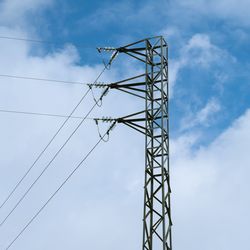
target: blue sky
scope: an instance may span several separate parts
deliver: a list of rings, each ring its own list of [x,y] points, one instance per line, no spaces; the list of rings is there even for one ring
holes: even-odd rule
[[[106,1],[102,2],[96,1],[85,3],[81,1],[57,1],[38,18],[39,36],[54,41],[70,42],[88,47],[103,46],[118,46],[146,37],[163,34],[169,42],[171,60],[177,60],[181,57],[182,49],[194,35],[198,34],[206,36],[211,44],[225,55],[220,58],[210,58],[210,62],[202,67],[193,62],[200,53],[199,48],[190,53],[189,63],[181,69],[178,79],[178,88],[175,96],[172,100],[171,111],[175,117],[171,122],[174,135],[184,112],[196,112],[204,106],[211,97],[217,98],[220,103],[224,116],[217,116],[210,128],[211,136],[210,140],[224,129],[235,119],[246,110],[249,104],[249,77],[247,73],[249,68],[248,58],[249,50],[249,26],[243,14],[235,17],[231,17],[231,11],[227,16],[218,10],[219,3],[204,7],[206,4],[194,4],[191,0],[185,3],[176,1]],[[93,49],[79,48],[82,63],[96,63],[100,58],[95,56]],[[224,12],[231,7],[225,6]],[[239,12],[243,11],[240,6]],[[208,9],[204,13],[204,8]]]
[[[175,96],[172,100],[171,110],[175,115],[175,119],[172,119],[172,129],[174,134],[181,118],[187,110],[183,109],[181,103],[185,103],[185,107],[190,109],[189,111],[194,112],[205,106],[211,96],[219,99],[224,116],[217,116],[212,127],[210,128],[211,136],[210,140],[219,133],[248,107],[249,79],[247,72],[249,68],[248,57],[249,52],[248,39],[249,26],[245,16],[240,14],[233,17],[231,12],[227,15],[222,13],[231,8],[227,6],[220,12],[220,4],[211,4],[204,13],[204,4],[193,4],[191,0],[185,3],[173,1],[107,1],[103,2],[95,1],[90,3],[79,1],[57,1],[40,15],[37,24],[39,36],[51,41],[70,42],[74,44],[90,47],[109,45],[117,46],[146,37],[161,34],[165,35],[169,43],[170,49],[170,59],[175,60],[181,57],[182,47],[196,34],[202,34],[208,37],[212,45],[223,51],[225,58],[211,60],[207,67],[198,67],[193,64],[191,54],[189,65],[185,66],[178,77],[178,89]],[[93,49],[78,48],[82,62],[95,63],[101,58],[94,56]],[[193,51],[194,59],[199,51]],[[240,13],[242,7],[238,7]]]
[[[248,226],[250,202],[248,197],[249,181],[249,161],[248,156],[250,129],[250,81],[249,72],[250,36],[249,1],[245,0],[203,0],[115,1],[23,0],[2,0],[0,4],[0,36],[31,38],[54,42],[52,45],[0,39],[1,47],[0,74],[8,74],[86,82],[91,82],[102,68],[102,61],[106,56],[98,54],[94,47],[101,46],[121,46],[150,36],[163,35],[169,43],[171,151],[171,163],[173,194],[173,229],[174,249],[202,250],[229,250],[237,248],[246,249],[249,244]],[[141,245],[142,194],[144,157],[142,137],[129,129],[118,125],[112,134],[110,142],[104,145],[87,163],[87,168],[79,172],[58,197],[10,249],[40,250],[49,249],[118,249],[138,249]],[[1,158],[0,200],[4,200],[9,191],[47,143],[63,120],[45,117],[32,117],[1,113]],[[94,124],[89,120],[55,162],[54,166],[5,225],[0,228],[0,250],[4,249],[22,227],[88,150],[98,137]],[[0,108],[4,109],[37,112],[68,114],[85,91],[82,87],[58,84],[50,85],[37,82],[0,78]],[[92,116],[121,116],[137,110],[141,104],[132,97],[111,91],[105,99],[103,106],[95,111]],[[9,203],[0,212],[1,219],[24,191],[76,125],[78,121],[72,120]],[[142,68],[130,59],[120,55],[110,70],[103,75],[101,81],[116,81],[138,73]],[[87,112],[93,102],[91,95],[75,113],[82,115]]]

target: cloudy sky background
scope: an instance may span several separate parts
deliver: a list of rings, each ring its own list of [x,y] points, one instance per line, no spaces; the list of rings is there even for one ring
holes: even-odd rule
[[[0,5],[0,36],[23,37],[51,41],[55,44],[42,44],[0,39],[0,74],[7,74],[85,82],[92,82],[102,69],[103,56],[96,53],[95,46],[119,46],[153,35],[164,35],[169,43],[171,104],[171,157],[173,232],[173,247],[177,250],[220,250],[247,249],[250,243],[249,227],[250,215],[249,183],[250,113],[249,45],[250,39],[249,0],[222,0],[202,1],[189,0],[141,1],[104,1],[34,0],[1,0]],[[134,250],[141,248],[142,232],[144,149],[144,137],[126,127],[119,125],[113,131],[109,142],[100,146],[65,187],[11,248],[19,250],[85,249]],[[14,185],[31,164],[63,122],[63,118],[39,117],[1,113],[0,134],[0,201],[4,199]],[[5,248],[94,144],[99,138],[93,121],[88,119],[19,207],[0,229],[0,250]],[[61,114],[69,114],[86,90],[85,86],[11,79],[1,77],[0,82],[0,109]],[[133,97],[111,90],[104,100],[103,106],[92,113],[90,117],[107,116],[118,117],[139,110],[143,103]],[[10,201],[0,211],[0,219],[4,217],[80,121],[72,118]],[[120,55],[114,63],[110,71],[105,72],[100,81],[116,81],[136,74],[144,69],[130,58]],[[83,116],[93,104],[93,99],[89,94],[75,114]],[[101,131],[107,129],[103,124]]]

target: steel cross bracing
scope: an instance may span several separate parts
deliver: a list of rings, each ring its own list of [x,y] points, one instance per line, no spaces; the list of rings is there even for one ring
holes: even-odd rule
[[[170,198],[171,191],[169,173],[169,133],[168,98],[169,94],[168,85],[168,47],[163,37],[159,36],[142,40],[119,48],[107,48],[107,50],[112,51],[117,54],[124,53],[145,64],[145,73],[114,83],[103,85],[107,86],[111,89],[116,89],[128,93],[145,100],[145,109],[141,111],[117,119],[105,118],[99,119],[103,121],[111,121],[116,120],[117,123],[122,123],[137,130],[145,135],[145,175],[144,198],[143,231],[143,250],[154,250],[159,249],[168,250],[172,250],[172,240],[171,229],[172,223],[171,219]],[[100,88],[100,85],[95,86]]]

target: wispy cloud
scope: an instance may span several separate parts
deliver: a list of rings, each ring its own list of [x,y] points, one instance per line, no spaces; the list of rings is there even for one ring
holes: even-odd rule
[[[190,110],[190,114],[189,112],[186,117],[184,117],[181,121],[181,131],[182,131],[193,128],[197,126],[208,127],[213,124],[214,120],[214,116],[221,110],[221,106],[218,100],[214,98],[211,98],[202,109],[195,113]]]
[[[200,0],[202,1],[189,0],[185,1],[179,0],[176,3],[182,11],[183,15],[185,15],[185,11],[187,12],[198,13],[204,16],[204,18],[215,17],[218,19],[229,21],[236,25],[243,26],[249,26],[250,24],[249,14],[250,2],[247,0],[241,0],[237,1],[233,0],[214,0],[210,1]]]
[[[204,68],[208,70],[216,64],[222,66],[226,62],[230,60],[234,62],[236,59],[226,51],[213,44],[210,39],[209,35],[205,34],[195,34],[190,38],[184,46],[180,49],[179,54],[179,58],[170,60],[170,75],[171,93],[172,96],[174,91],[173,89],[175,85],[181,70],[186,67],[195,68]]]
[[[7,0],[3,0],[0,4],[0,9],[1,13],[0,22],[5,25],[20,26],[22,22],[24,22],[27,15],[39,11],[41,11],[42,8],[51,6],[51,4],[55,1],[53,0],[21,0],[23,1],[15,0],[10,0],[12,1]]]

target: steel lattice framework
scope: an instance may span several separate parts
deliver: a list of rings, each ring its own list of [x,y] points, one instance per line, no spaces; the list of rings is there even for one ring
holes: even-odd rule
[[[168,108],[169,104],[168,71],[168,47],[166,42],[162,36],[142,40],[119,48],[114,49],[114,57],[119,53],[124,53],[145,64],[145,73],[114,83],[107,85],[112,89],[120,90],[145,100],[145,109],[141,111],[116,119],[106,119],[106,121],[115,120],[119,123],[123,123],[137,130],[145,135],[145,175],[144,198],[143,231],[143,250],[154,250],[159,249],[168,250],[172,250],[172,240],[171,229],[172,223],[171,219],[170,198],[171,191],[169,173],[169,121]],[[108,48],[105,50],[112,50],[112,48]]]

